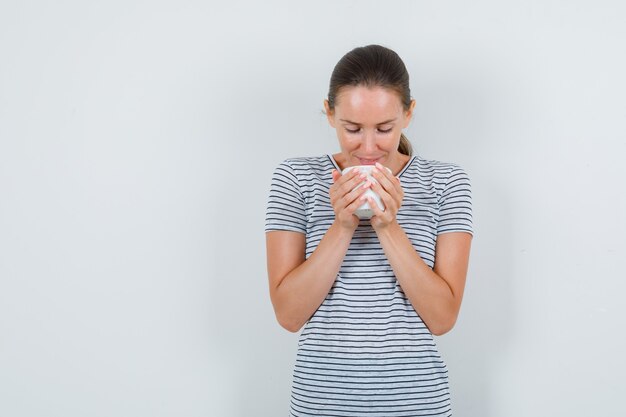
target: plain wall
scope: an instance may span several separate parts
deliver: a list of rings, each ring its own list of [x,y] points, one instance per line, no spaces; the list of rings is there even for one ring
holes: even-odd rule
[[[264,1],[232,2],[228,1],[0,2],[0,415],[9,417],[156,416],[286,416],[298,337],[277,325],[269,298],[265,259],[264,215],[271,172],[285,158],[338,152],[337,139],[321,111],[333,65],[351,48],[377,42],[398,51],[408,68],[418,111],[406,133],[421,157],[459,163],[469,173],[473,186],[475,233],[464,301],[456,328],[436,340],[449,367],[455,415],[469,417],[585,416],[614,415],[622,409],[625,339],[624,280],[626,144],[626,7],[622,1]]]

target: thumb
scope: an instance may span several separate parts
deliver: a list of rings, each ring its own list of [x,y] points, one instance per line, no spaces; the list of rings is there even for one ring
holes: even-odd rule
[[[332,175],[333,183],[337,181],[338,180],[340,176],[339,172],[335,169],[332,170]]]

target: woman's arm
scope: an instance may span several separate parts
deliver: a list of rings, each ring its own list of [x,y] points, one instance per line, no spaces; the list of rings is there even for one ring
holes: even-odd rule
[[[438,335],[446,333],[454,326],[459,312],[465,285],[472,235],[465,232],[453,232],[439,234],[436,241],[434,266],[432,270],[422,259],[397,221],[396,216],[404,195],[399,179],[382,170],[375,170],[372,174],[379,183],[374,183],[372,189],[380,195],[387,209],[383,212],[371,200],[370,202],[375,214],[371,221],[388,260],[402,289],[416,311],[433,334]]]
[[[297,232],[283,231],[266,232],[267,264],[271,299],[278,322],[286,329],[292,332],[297,332],[313,314],[324,300],[335,280],[348,248],[353,233],[334,222],[309,258],[305,260],[305,235]]]
[[[395,222],[377,231],[378,237],[400,285],[405,294],[430,331],[435,335],[441,335],[451,330],[455,323],[459,313],[465,285],[472,236],[468,233],[458,232],[440,234],[437,239],[435,251],[435,264],[432,270],[422,259],[415,249],[399,224]]]
[[[303,233],[288,231],[272,231],[266,233],[267,263],[271,299],[278,322],[286,329],[296,333],[314,313],[324,300],[335,280],[359,221],[354,213],[361,204],[360,198],[370,186],[369,182],[356,190],[356,186],[367,177],[356,169],[342,176],[334,169],[332,173],[333,183],[329,189],[330,202],[335,213],[335,220],[329,228],[312,254],[305,261],[306,239]]]

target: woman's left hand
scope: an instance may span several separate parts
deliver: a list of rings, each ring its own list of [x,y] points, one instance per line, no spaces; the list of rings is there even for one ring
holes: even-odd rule
[[[396,215],[403,201],[404,193],[399,178],[395,176],[384,168],[380,163],[376,163],[376,169],[372,170],[371,175],[378,182],[372,182],[370,187],[374,192],[380,196],[386,210],[382,211],[371,197],[367,197],[370,206],[374,212],[374,216],[371,219],[371,225],[376,230],[384,228],[391,224],[396,222]]]

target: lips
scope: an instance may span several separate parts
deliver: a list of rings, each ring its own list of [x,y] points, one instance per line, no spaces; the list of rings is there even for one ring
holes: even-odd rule
[[[359,158],[360,164],[363,165],[375,165],[375,164],[380,158],[373,159],[369,159]]]

